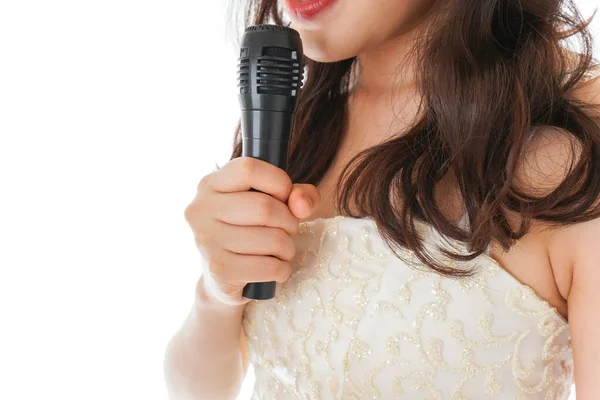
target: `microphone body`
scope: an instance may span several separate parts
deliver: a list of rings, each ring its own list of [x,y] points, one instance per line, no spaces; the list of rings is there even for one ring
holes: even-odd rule
[[[302,81],[303,57],[302,44],[298,32],[288,27],[264,24],[247,27],[242,38],[238,68],[238,82],[239,92],[238,96],[241,112],[242,155],[257,158],[274,165],[287,172],[288,150],[297,97]],[[243,298],[262,300],[273,298],[275,294],[276,281],[248,283],[243,290]]]

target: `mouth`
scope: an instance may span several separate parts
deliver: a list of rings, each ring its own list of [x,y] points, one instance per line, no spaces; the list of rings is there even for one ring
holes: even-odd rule
[[[289,9],[292,15],[299,19],[309,20],[315,18],[319,14],[333,5],[337,0],[286,0]]]

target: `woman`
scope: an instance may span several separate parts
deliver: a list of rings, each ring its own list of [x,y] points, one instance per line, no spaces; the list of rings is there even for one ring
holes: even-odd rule
[[[579,399],[596,399],[600,390],[600,218],[600,84],[590,51],[590,35],[575,6],[570,1],[508,0],[404,0],[305,0],[256,0],[248,8],[246,24],[268,23],[285,24],[286,15],[301,35],[307,60],[307,78],[301,95],[291,144],[288,174],[259,160],[242,157],[238,128],[231,162],[203,178],[185,214],[206,263],[198,284],[195,306],[167,349],[165,367],[171,399],[235,399],[250,361],[256,372],[254,399],[489,399],[566,399],[574,382]],[[275,299],[250,302],[240,296],[246,282],[278,281]],[[569,51],[564,39],[581,39],[582,52]]]

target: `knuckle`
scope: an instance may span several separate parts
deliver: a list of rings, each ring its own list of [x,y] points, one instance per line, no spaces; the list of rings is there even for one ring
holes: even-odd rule
[[[203,197],[198,196],[184,208],[184,217],[188,222],[207,210],[207,199]]]
[[[202,177],[198,185],[199,188],[209,187],[210,183],[209,183],[211,179],[212,173],[209,173]]]
[[[294,223],[291,224],[291,228],[290,230],[291,234],[294,234],[299,232],[299,219],[295,217],[294,218]]]
[[[276,277],[277,277],[279,270],[279,264],[276,259],[275,257],[269,256],[267,261],[264,265],[264,272],[267,278],[272,280]]]
[[[268,220],[271,215],[273,211],[273,206],[270,198],[266,196],[259,196],[256,202],[256,216],[258,217],[259,221],[264,223]]]
[[[286,173],[284,173],[285,178],[283,184],[283,188],[287,196],[288,195],[291,193],[291,192],[293,188],[293,183],[290,176]]]
[[[284,277],[284,281],[285,280],[289,279],[293,272],[293,269],[291,263],[287,262],[289,263],[286,263],[286,269]]]
[[[283,283],[284,282],[289,279],[292,273],[292,268],[290,263],[288,262],[284,262],[280,264],[282,265],[279,269],[279,273],[276,279],[276,281]]]
[[[191,221],[195,216],[199,210],[198,209],[197,205],[194,201],[185,207],[184,212],[184,217],[186,221],[191,222]]]
[[[293,242],[288,246],[289,252],[286,261],[291,261],[296,255],[296,248]]]
[[[273,245],[277,248],[284,248],[287,244],[287,235],[282,229],[278,228],[274,228],[273,227],[272,232],[270,239]]]
[[[292,252],[295,252],[295,247],[290,245],[291,240],[289,236],[286,232],[279,228],[275,228],[274,232],[271,238],[274,247],[279,249],[284,256],[286,260],[290,260],[293,256]],[[291,249],[294,248],[294,250]]]
[[[256,168],[256,160],[252,157],[243,157],[240,161],[240,167],[244,176],[245,176],[248,182],[249,182]]]

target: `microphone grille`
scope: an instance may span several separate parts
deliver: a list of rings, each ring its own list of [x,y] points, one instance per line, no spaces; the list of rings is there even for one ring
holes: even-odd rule
[[[262,94],[274,94],[291,96],[295,96],[299,85],[301,81],[300,61],[298,57],[297,51],[284,47],[276,47],[272,46],[262,48],[262,55],[257,58],[257,93]]]
[[[291,97],[296,97],[303,80],[303,56],[302,45],[299,33],[295,30],[286,26],[267,24],[260,24],[247,27],[243,36],[238,61],[238,85],[240,94],[258,94],[279,95]]]
[[[299,37],[299,33],[295,30],[291,28],[283,26],[270,24],[260,24],[256,25],[250,26],[245,29],[245,32],[254,31],[275,31],[287,33],[294,35]]]
[[[297,51],[286,47],[269,46],[262,48],[261,55],[256,58],[255,71],[255,75],[251,74],[251,59],[247,56],[243,56],[239,58],[238,71],[238,86],[240,89],[240,93],[245,94],[251,93],[251,82],[255,83],[256,87],[256,93],[261,94],[271,94],[291,96],[296,96],[303,79],[303,74]],[[242,50],[243,55],[247,54]]]
[[[262,51],[262,55],[265,56],[279,57],[284,58],[291,59],[293,55],[292,53],[293,51],[292,49],[284,47],[275,47],[271,46],[273,47],[263,47]]]

